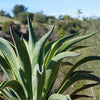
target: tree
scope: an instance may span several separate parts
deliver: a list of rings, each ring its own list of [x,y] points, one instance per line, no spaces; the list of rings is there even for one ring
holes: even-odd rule
[[[11,15],[5,11],[3,10],[0,11],[0,16],[5,16],[11,18]]]
[[[77,12],[78,14],[78,18],[80,18],[80,16],[82,13],[81,9],[78,9]]]
[[[33,22],[33,18],[34,14],[29,12],[20,12],[18,15],[18,19],[22,24],[26,25],[27,23],[27,16],[28,14],[30,18]]]
[[[25,6],[21,5],[15,5],[13,11],[14,16],[17,17],[19,13],[24,12],[28,11],[27,10],[27,8]]]
[[[48,23],[52,25],[54,25],[55,22],[56,24],[56,20],[52,19],[48,19]]]
[[[34,20],[35,22],[44,23],[47,21],[47,16],[43,14],[42,10],[41,12],[38,12],[34,14]]]
[[[10,14],[8,13],[7,12],[6,17],[12,18]]]
[[[27,13],[25,12],[20,12],[18,15],[18,19],[22,24],[26,25],[27,23]]]
[[[60,19],[58,20],[64,20],[64,16],[62,15],[61,14],[58,18]]]
[[[0,16],[5,16],[6,12],[3,10],[0,11]]]
[[[47,16],[47,20],[49,24],[53,24],[56,23],[57,19],[56,20],[55,16]]]
[[[73,19],[68,15],[64,15],[64,21],[68,21]]]
[[[47,16],[48,19],[55,19],[56,20],[55,16]]]
[[[32,21],[34,20],[34,13],[29,12],[27,13]]]
[[[62,37],[69,33],[72,34],[74,34],[81,31],[82,30],[86,31],[87,29],[87,25],[84,26],[84,25],[81,20],[77,19],[78,18],[74,19],[76,18],[71,18],[67,16],[66,17],[66,21],[64,18],[64,21],[59,21],[56,26],[56,30],[54,31],[56,31],[58,36],[61,37]]]

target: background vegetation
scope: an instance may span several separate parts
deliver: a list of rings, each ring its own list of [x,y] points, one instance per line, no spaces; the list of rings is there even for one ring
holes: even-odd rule
[[[12,23],[18,25],[16,26],[20,25],[20,28],[19,26],[18,31],[19,35],[20,33],[27,34],[27,14],[28,13],[30,14],[31,18],[33,21],[34,27],[38,37],[38,40],[43,34],[41,33],[46,33],[51,27],[51,26],[55,24],[56,26],[55,33],[50,39],[50,40],[53,39],[65,36],[71,34],[78,33],[76,32],[81,32],[81,34],[88,34],[94,32],[98,30],[100,30],[100,18],[98,17],[92,16],[94,17],[86,17],[80,18],[82,12],[79,9],[77,12],[77,18],[74,18],[66,14],[67,15],[59,15],[59,17],[57,18],[54,16],[49,16],[45,15],[42,11],[40,12],[34,13],[28,12],[26,7],[22,5],[16,5],[13,10],[14,17],[13,15],[13,18],[10,14],[5,11],[1,10],[0,13],[0,30],[4,32],[5,35],[5,33],[9,34],[9,32],[5,31],[8,29],[9,31],[9,24],[7,23]],[[84,57],[86,55],[91,55],[89,54],[95,55],[99,55],[100,57],[100,34],[98,34],[93,37],[85,41],[85,40],[81,42],[81,45],[88,44],[89,47],[85,49],[81,49],[83,53],[83,56],[81,56],[81,58]],[[93,63],[87,63],[80,68],[79,69],[93,70],[96,74],[96,75],[100,77],[100,62],[96,61],[91,62]],[[99,86],[92,88],[89,89],[84,91],[83,93],[86,93],[93,96],[93,99],[89,99],[92,100],[99,100],[100,98],[100,84]],[[58,85],[60,81],[64,76],[66,72],[67,74],[67,68],[71,69],[70,68],[70,66],[65,66],[61,68],[61,72],[54,88]],[[85,83],[85,80],[83,83],[83,80],[80,84],[79,82],[77,86],[76,84],[68,91],[66,91],[70,93],[71,90],[77,88]],[[75,61],[76,61],[76,59],[72,60]],[[89,83],[90,83],[90,81],[86,82]],[[83,100],[87,100],[85,99],[80,99]],[[7,28],[4,27],[7,26]]]

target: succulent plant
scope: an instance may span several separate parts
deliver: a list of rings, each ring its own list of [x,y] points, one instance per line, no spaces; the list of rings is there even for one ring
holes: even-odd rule
[[[71,58],[78,56],[80,56],[80,54],[75,53],[74,50],[85,47],[87,46],[76,46],[75,44],[96,34],[97,32],[88,35],[82,36],[78,36],[78,34],[77,33],[69,36],[64,37],[60,39],[49,42],[48,43],[46,42],[49,37],[53,32],[54,28],[54,26],[53,25],[52,29],[39,40],[37,40],[37,39],[30,19],[28,15],[28,20],[29,38],[29,42],[27,43],[23,38],[19,38],[12,28],[10,28],[11,35],[13,40],[13,44],[2,38],[0,38],[0,52],[1,50],[0,57],[0,63],[1,67],[5,73],[8,78],[8,80],[0,84],[0,100],[3,99],[3,95],[4,96],[9,100],[71,100],[82,97],[91,97],[86,95],[76,94],[83,90],[99,84],[100,82],[100,78],[94,75],[89,71],[81,70],[75,71],[75,69],[84,63],[93,60],[100,60],[100,56],[89,56],[79,60],[79,61],[72,65],[71,69],[68,72],[59,87],[53,92],[51,92],[53,86],[60,70],[59,69],[63,59],[66,58],[70,59]],[[73,84],[77,81],[79,81],[80,80],[92,80],[96,82],[96,83],[87,84],[80,88],[72,92],[71,94],[67,95],[63,95],[64,91]],[[68,62],[66,62],[66,64],[71,64]]]

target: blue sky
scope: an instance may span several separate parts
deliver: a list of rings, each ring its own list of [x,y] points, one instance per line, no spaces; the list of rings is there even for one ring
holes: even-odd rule
[[[35,13],[36,12],[42,11],[45,13],[43,14],[49,15],[53,15],[57,17],[58,16],[61,14],[64,15],[66,14],[74,17],[77,16],[77,10],[80,9],[82,9],[80,10],[84,13],[81,15],[89,17],[90,16],[99,16],[100,18],[100,0],[0,0],[0,10],[2,9],[8,12],[12,15],[12,11],[13,7],[17,4],[21,4],[28,8],[28,11],[31,12]]]

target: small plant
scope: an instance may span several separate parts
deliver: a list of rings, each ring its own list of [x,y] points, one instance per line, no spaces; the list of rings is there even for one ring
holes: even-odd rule
[[[18,24],[16,24],[12,21],[6,21],[3,26],[2,29],[3,32],[7,34],[10,34],[10,26],[12,26],[15,31],[15,32],[19,33],[20,29],[20,25]]]
[[[11,25],[15,24],[14,23],[13,21],[8,21],[4,23],[2,30],[3,32],[9,34],[10,33],[10,29],[9,31]]]
[[[89,71],[80,70],[76,71],[74,70],[82,64],[89,61],[94,60],[100,60],[100,57],[96,56],[92,56],[86,57],[80,60],[74,64],[72,64],[72,68],[71,68],[58,88],[53,92],[51,92],[51,91],[56,79],[59,72],[60,64],[61,64],[63,59],[66,58],[70,58],[75,57],[81,55],[76,53],[75,54],[74,50],[85,47],[87,46],[76,46],[75,44],[96,34],[96,32],[88,35],[76,37],[79,34],[75,34],[68,36],[64,37],[60,39],[52,41],[46,44],[46,41],[48,38],[52,33],[54,29],[54,25],[52,28],[48,33],[44,35],[41,39],[37,41],[32,24],[28,16],[29,39],[28,45],[27,42],[22,38],[20,39],[17,35],[12,28],[10,30],[14,45],[10,43],[6,40],[2,38],[0,38],[0,49],[1,53],[0,58],[0,63],[1,67],[7,76],[8,77],[8,81],[4,81],[4,82],[0,84],[0,98],[3,99],[3,95],[4,96],[10,100],[71,100],[82,97],[88,97],[90,96],[80,94],[76,94],[83,90],[99,84],[100,82],[100,78],[94,75]],[[79,81],[80,80],[92,80],[96,82],[96,83],[91,84],[87,84],[80,88],[72,92],[71,94],[67,95],[63,95],[63,92],[69,87],[77,81]],[[71,64],[68,62],[66,62],[66,64]]]

